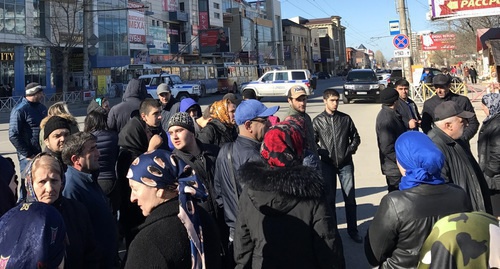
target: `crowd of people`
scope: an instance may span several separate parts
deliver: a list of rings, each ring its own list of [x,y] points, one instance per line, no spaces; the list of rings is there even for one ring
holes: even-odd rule
[[[345,205],[348,236],[355,243],[364,243],[366,257],[370,264],[382,268],[499,268],[500,261],[500,94],[487,94],[481,99],[486,117],[479,131],[477,162],[470,149],[469,141],[478,132],[480,125],[469,99],[450,93],[450,79],[444,74],[431,78],[437,94],[424,103],[423,114],[408,96],[409,83],[403,79],[381,92],[382,108],[375,123],[381,170],[386,179],[388,194],[384,196],[366,235],[362,235],[358,229],[353,155],[358,151],[361,139],[353,119],[339,110],[339,92],[330,88],[323,92],[324,111],[312,119],[307,112],[307,94],[302,86],[293,86],[286,97],[289,105],[287,116],[282,120],[275,116],[280,106],[267,107],[248,92],[240,98],[229,93],[203,110],[191,97],[176,101],[168,84],[160,84],[157,89],[159,100],[148,98],[145,87],[135,78],[129,83],[121,103],[110,108],[107,98],[96,98],[89,104],[82,132],[64,102],[56,103],[47,109],[42,103],[43,87],[35,83],[26,85],[26,96],[10,113],[9,138],[16,149],[21,172],[18,176],[12,159],[0,157],[0,268],[336,268],[346,268],[344,247],[337,227],[336,204],[337,176]]]

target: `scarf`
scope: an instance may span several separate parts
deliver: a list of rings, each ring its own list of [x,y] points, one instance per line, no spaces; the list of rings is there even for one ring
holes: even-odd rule
[[[220,100],[213,103],[210,108],[210,113],[212,117],[217,119],[227,126],[231,126],[233,125],[229,117],[228,106],[230,102],[228,99],[224,99],[226,100]]]
[[[422,133],[414,131],[410,131],[402,134],[397,140],[395,144],[396,157],[397,161],[406,171],[402,178],[399,187],[400,190],[409,189],[424,184],[437,185],[446,183],[445,181],[441,176],[441,170],[444,164],[445,158],[441,152],[428,136]]]
[[[496,115],[500,113],[500,93],[490,93],[485,95],[484,95],[482,99],[482,103],[489,109],[489,114],[485,119],[483,122],[487,122],[490,119]]]

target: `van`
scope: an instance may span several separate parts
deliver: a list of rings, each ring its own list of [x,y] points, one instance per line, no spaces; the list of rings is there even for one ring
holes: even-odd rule
[[[311,74],[309,70],[305,69],[294,69],[290,70],[271,70],[262,75],[258,80],[250,82],[242,87],[241,93],[244,94],[245,91],[254,91],[257,98],[277,96],[288,96],[289,89],[294,85],[299,85],[305,88],[307,95],[312,95],[314,90],[311,84]]]

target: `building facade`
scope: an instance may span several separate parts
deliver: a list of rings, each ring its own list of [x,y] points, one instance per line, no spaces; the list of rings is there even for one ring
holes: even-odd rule
[[[283,33],[284,57],[285,65],[290,69],[311,69],[311,71],[313,67],[312,60],[312,50],[315,45],[318,47],[317,41],[314,46],[311,38],[311,33],[310,29],[304,26],[287,19],[282,19]]]

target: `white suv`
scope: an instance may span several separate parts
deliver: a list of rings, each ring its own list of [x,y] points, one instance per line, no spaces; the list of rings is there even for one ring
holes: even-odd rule
[[[313,94],[313,89],[311,86],[311,73],[305,69],[294,69],[290,70],[276,70],[268,71],[257,80],[250,82],[242,87],[241,93],[243,94],[246,91],[254,91],[257,97],[257,98],[277,96],[287,96],[290,89],[293,85],[300,85],[304,87],[308,95]]]
[[[158,85],[162,83],[166,83],[170,86],[172,94],[177,100],[181,100],[185,98],[192,98],[197,101],[201,96],[201,86],[198,84],[184,84],[180,77],[181,76],[165,73],[159,74],[143,75],[139,77],[140,81],[145,83],[148,92],[154,100],[158,98],[156,91]]]

